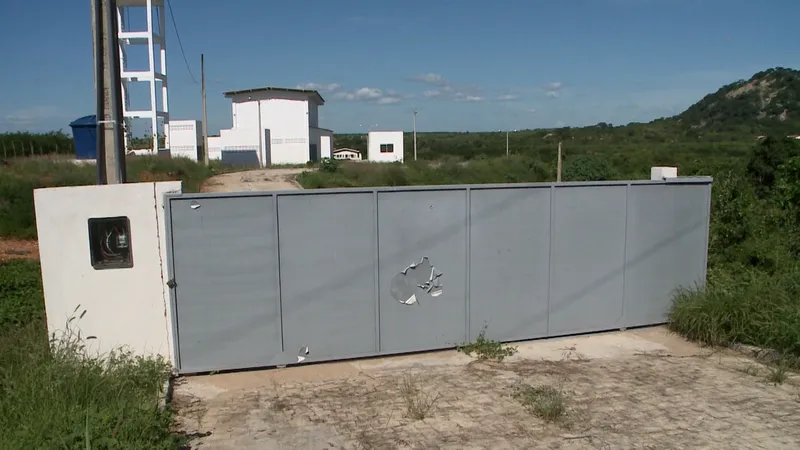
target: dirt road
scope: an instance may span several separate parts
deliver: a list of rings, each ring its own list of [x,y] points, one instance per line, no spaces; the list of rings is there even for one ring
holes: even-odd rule
[[[207,180],[203,185],[201,191],[210,193],[217,192],[232,192],[278,190],[287,190],[302,189],[302,187],[294,180],[296,176],[303,172],[313,170],[306,168],[276,168],[272,169],[259,169],[240,172],[227,173],[215,176]]]
[[[698,347],[659,327],[621,332],[519,343],[518,354],[501,362],[481,362],[454,351],[258,371],[179,378],[174,396],[180,427],[195,438],[191,445],[196,449],[559,449],[796,449],[800,447],[800,401],[797,376],[791,373],[782,384],[774,384],[773,370],[732,351],[715,351]],[[556,406],[564,407],[559,419],[550,421],[537,414],[537,407],[552,412]],[[557,405],[547,397],[536,398],[542,387],[561,393]],[[520,386],[529,386],[529,397],[515,395]]]

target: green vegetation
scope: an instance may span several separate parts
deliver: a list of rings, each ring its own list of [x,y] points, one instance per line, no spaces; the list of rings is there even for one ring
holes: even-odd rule
[[[747,162],[738,170],[717,174],[712,192],[712,212],[709,248],[709,271],[706,289],[689,289],[678,293],[670,318],[672,329],[694,340],[713,345],[745,344],[776,350],[789,360],[800,358],[800,238],[800,146],[788,139],[766,139],[758,145]]]
[[[19,158],[8,161],[5,165],[0,165],[0,237],[36,238],[33,196],[33,190],[41,187],[87,185],[94,184],[96,180],[96,166],[75,164],[69,161],[47,158]],[[129,157],[127,163],[128,180],[133,181],[149,181],[182,180],[184,192],[198,192],[203,181],[221,170],[220,166],[207,167],[182,158],[173,159],[157,157]]]
[[[467,343],[456,346],[456,350],[468,356],[475,354],[479,360],[491,360],[501,362],[507,357],[513,356],[518,351],[516,347],[507,345],[503,343],[485,338],[486,328],[485,326],[476,338],[475,342]]]
[[[546,421],[553,422],[563,419],[566,414],[566,396],[562,390],[549,385],[533,386],[521,383],[513,387],[512,396],[518,400],[529,412]]]
[[[86,359],[86,344],[92,337],[82,337],[79,330],[80,318],[92,311],[75,310],[76,317],[65,324],[65,332],[50,337],[49,344],[46,330],[39,264],[32,261],[15,261],[0,265],[0,449],[60,448],[69,449],[177,449],[184,443],[182,437],[171,434],[172,414],[169,409],[158,409],[157,404],[163,384],[169,376],[169,366],[164,361],[137,357],[123,351]]]
[[[4,133],[0,133],[0,159],[5,160],[17,157],[43,155],[51,155],[55,154],[74,155],[74,144],[72,137],[63,132],[62,130],[52,132],[39,134],[26,132]]]

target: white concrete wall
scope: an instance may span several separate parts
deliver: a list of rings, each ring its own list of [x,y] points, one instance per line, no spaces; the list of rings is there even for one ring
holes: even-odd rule
[[[197,161],[198,157],[198,147],[202,147],[202,122],[195,120],[172,120],[168,125],[170,140],[169,149],[172,157],[182,157]]]
[[[223,145],[223,141],[221,136],[209,136],[208,140],[209,150],[209,160],[221,160],[221,152]]]
[[[326,135],[320,136],[320,152],[321,158],[331,158],[333,149],[333,139],[331,135]]]
[[[311,137],[309,131],[308,100],[276,99],[266,99],[261,101],[261,109],[262,127],[270,130],[271,138],[271,158],[272,164],[303,164],[309,161],[309,146]]]
[[[368,160],[378,162],[402,162],[404,157],[403,140],[403,131],[370,131],[368,134]],[[380,148],[381,144],[394,144],[393,153],[381,153]]]
[[[83,318],[74,320],[71,325],[79,327],[82,336],[97,336],[87,342],[89,351],[104,353],[123,346],[140,355],[161,355],[174,363],[173,353],[172,318],[167,281],[167,260],[163,197],[166,192],[181,191],[181,182],[160,182],[113,185],[48,188],[34,190],[35,208],[48,329],[50,333],[62,331],[75,310],[87,312]],[[127,216],[130,222],[133,268],[96,270],[91,264],[88,230],[88,218]]]

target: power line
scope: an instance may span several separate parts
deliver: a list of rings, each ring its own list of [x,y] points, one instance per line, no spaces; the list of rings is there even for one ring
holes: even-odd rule
[[[175,30],[177,39],[179,46],[181,52],[188,72],[194,84],[198,84],[192,72],[182,44],[171,5],[171,1],[167,0],[167,5],[173,26]]]

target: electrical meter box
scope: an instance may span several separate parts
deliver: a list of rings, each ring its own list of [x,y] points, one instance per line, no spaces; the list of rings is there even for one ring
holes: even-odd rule
[[[89,218],[88,224],[91,264],[96,270],[128,268],[133,268],[133,263],[130,224],[128,217],[121,217]]]

